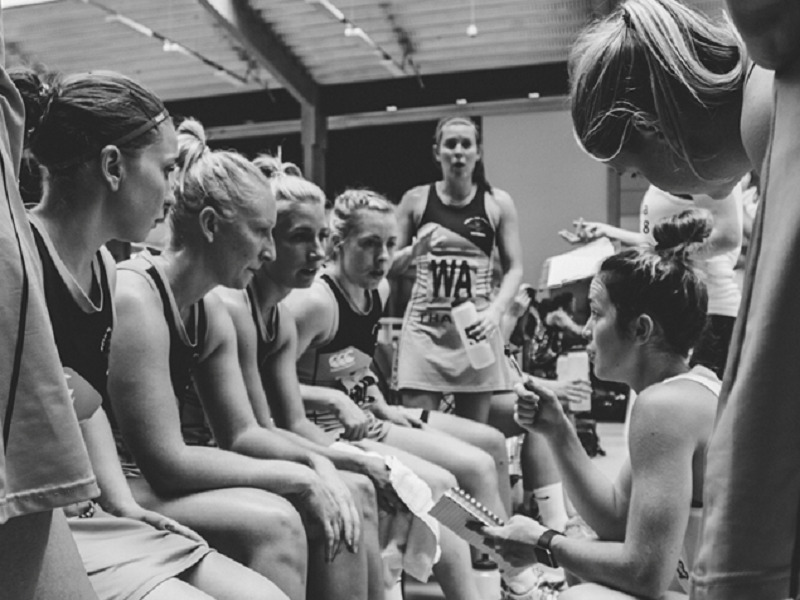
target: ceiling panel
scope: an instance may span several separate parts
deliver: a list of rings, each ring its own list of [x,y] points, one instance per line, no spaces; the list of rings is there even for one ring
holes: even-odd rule
[[[136,77],[167,100],[210,96],[279,87],[277,81],[220,26],[198,0],[63,0],[52,3],[4,10],[5,32],[11,63],[28,62],[67,72],[111,68]],[[593,6],[601,4],[601,0],[332,0],[345,19],[359,28],[409,76],[425,76],[565,61],[574,38],[592,17]],[[248,0],[250,5],[320,85],[383,80],[397,76],[385,66],[376,50],[357,35],[345,36],[345,25],[324,8],[324,0]],[[216,75],[213,67],[179,53],[164,51],[160,40],[145,36],[118,22],[108,20],[107,11],[119,13],[199,53],[208,60],[249,81],[240,86]],[[717,16],[721,12],[723,0],[695,0],[691,3]],[[467,27],[472,21],[473,7],[477,36],[467,36]]]

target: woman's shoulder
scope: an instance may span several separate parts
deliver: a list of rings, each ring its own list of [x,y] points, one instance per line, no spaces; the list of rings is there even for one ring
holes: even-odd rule
[[[664,380],[648,387],[638,395],[632,414],[632,422],[649,423],[661,430],[672,430],[678,433],[688,434],[694,432],[705,433],[707,428],[712,427],[716,414],[719,381],[711,371],[703,367],[696,367],[686,374]]]
[[[318,277],[309,288],[294,289],[279,305],[292,314],[296,321],[300,322],[309,319],[323,319],[334,312],[336,300],[328,284]]]

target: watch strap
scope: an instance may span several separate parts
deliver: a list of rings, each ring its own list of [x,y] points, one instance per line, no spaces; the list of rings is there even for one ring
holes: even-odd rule
[[[558,568],[558,563],[551,549],[551,544],[553,537],[564,534],[555,530],[548,529],[540,536],[534,548],[534,552],[538,562],[552,568]]]
[[[556,536],[564,534],[552,529],[548,529],[540,535],[536,545],[540,547],[549,551],[551,548],[552,539]]]

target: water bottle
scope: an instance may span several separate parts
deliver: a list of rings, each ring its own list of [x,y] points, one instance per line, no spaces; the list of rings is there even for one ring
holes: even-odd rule
[[[478,313],[474,304],[470,301],[463,301],[454,305],[451,311],[454,325],[458,331],[467,354],[470,365],[475,369],[481,369],[487,367],[495,362],[495,356],[491,345],[486,339],[478,341],[467,335],[466,329],[478,321]]]
[[[586,381],[590,381],[589,366],[589,359],[587,351],[573,351],[558,357],[557,362],[557,374],[559,379],[569,381],[581,380]],[[569,407],[574,412],[586,412],[591,411],[591,395],[588,394],[576,402],[570,402]]]
[[[483,600],[501,600],[502,595],[501,582],[501,575],[497,564],[489,559],[488,555],[482,555],[481,560],[473,561],[473,576],[479,597]]]

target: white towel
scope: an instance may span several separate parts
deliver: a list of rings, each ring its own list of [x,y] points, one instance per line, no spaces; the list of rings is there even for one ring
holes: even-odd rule
[[[420,581],[427,581],[431,574],[433,565],[439,560],[441,552],[439,545],[439,523],[427,513],[433,505],[432,492],[427,484],[394,456],[383,457],[377,453],[367,452],[351,444],[336,441],[333,447],[346,451],[369,454],[384,459],[390,473],[390,478],[395,492],[409,510],[392,513],[380,511],[379,528],[380,542],[384,567],[384,580],[387,588],[392,587],[399,580],[402,570]]]

